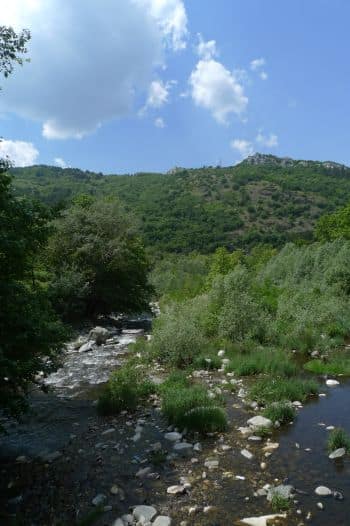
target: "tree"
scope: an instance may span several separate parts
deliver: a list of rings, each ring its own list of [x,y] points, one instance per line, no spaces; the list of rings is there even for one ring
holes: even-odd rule
[[[0,71],[4,76],[6,78],[13,72],[15,63],[22,65],[24,61],[21,55],[27,54],[27,50],[26,46],[31,37],[30,32],[26,29],[22,30],[18,35],[12,27],[0,26]],[[29,62],[29,59],[25,60]]]
[[[347,206],[343,207],[331,214],[326,215],[321,217],[318,222],[316,226],[316,237],[321,241],[330,241],[334,240],[338,238],[350,239],[350,202]]]
[[[143,247],[130,218],[118,201],[114,199],[93,200],[88,197],[80,197],[54,222],[55,232],[50,240],[48,252],[48,263],[54,274],[50,288],[52,296],[60,312],[66,319],[92,317],[113,312],[134,312],[147,307],[151,289],[147,280],[148,264]]]
[[[35,265],[39,254],[43,249],[49,233],[47,215],[42,207],[27,200],[15,198],[12,192],[11,179],[6,173],[11,163],[7,160],[0,159],[0,372],[0,407],[8,414],[18,416],[26,407],[26,393],[30,385],[36,382],[38,373],[47,373],[56,365],[59,351],[66,336],[65,330],[53,311],[44,288],[39,285],[35,279]],[[27,52],[25,46],[30,37],[29,31],[24,30],[18,36],[11,27],[0,26],[0,72],[6,77],[13,72],[14,63],[23,64],[23,59],[19,56]]]

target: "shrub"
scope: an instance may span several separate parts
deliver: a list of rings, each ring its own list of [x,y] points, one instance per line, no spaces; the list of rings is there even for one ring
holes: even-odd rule
[[[132,410],[136,408],[140,400],[148,396],[154,389],[154,385],[148,380],[143,379],[143,373],[139,370],[133,369],[128,365],[113,373],[98,400],[98,411],[102,414],[115,414],[125,409]]]
[[[336,428],[330,432],[327,443],[328,450],[331,452],[335,450],[340,448],[344,448],[347,452],[350,452],[350,436],[346,433],[344,429],[340,428]]]
[[[293,421],[296,415],[296,411],[294,407],[288,402],[274,402],[267,406],[264,412],[264,416],[274,422],[278,421],[282,424],[287,423]]]
[[[274,378],[268,377],[256,381],[250,390],[250,397],[259,403],[263,404],[282,401],[304,401],[309,396],[318,393],[319,387],[316,381],[310,380],[304,380],[293,377],[291,378]]]

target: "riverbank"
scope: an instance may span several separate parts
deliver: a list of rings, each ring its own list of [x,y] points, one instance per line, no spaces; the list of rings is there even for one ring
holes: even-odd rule
[[[65,430],[68,440],[64,446],[49,452],[51,456],[39,458],[21,454],[16,459],[2,460],[1,495],[1,507],[4,524],[51,526],[74,524],[114,525],[116,520],[132,511],[133,507],[143,504],[153,506],[160,515],[171,518],[173,525],[222,526],[235,523],[244,518],[272,514],[271,505],[267,498],[268,486],[293,486],[293,494],[284,524],[294,526],[305,524],[327,526],[335,515],[339,525],[346,525],[350,510],[348,500],[350,492],[350,463],[347,456],[334,462],[328,458],[326,444],[330,426],[341,426],[350,432],[350,417],[346,409],[350,392],[350,383],[328,388],[323,380],[320,394],[302,407],[297,407],[298,414],[295,422],[275,430],[265,438],[257,437],[252,430],[244,432],[248,420],[259,413],[245,402],[246,382],[237,378],[238,389],[233,393],[227,389],[227,384],[234,376],[221,371],[196,370],[191,374],[211,390],[219,390],[224,398],[229,422],[229,431],[204,437],[194,434],[168,435],[172,430],[160,412],[160,401],[157,395],[152,395],[144,407],[139,407],[135,413],[124,413],[113,417],[99,417],[96,413],[93,400],[70,400],[72,404],[86,403],[87,411],[72,412],[70,423]],[[315,489],[319,486],[327,486],[333,494],[326,498],[316,496]],[[53,428],[52,435],[58,436]]]

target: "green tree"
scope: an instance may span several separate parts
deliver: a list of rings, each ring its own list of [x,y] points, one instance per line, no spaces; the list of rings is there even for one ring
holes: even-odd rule
[[[330,241],[334,240],[338,238],[350,239],[350,202],[348,205],[342,208],[331,214],[326,215],[321,217],[318,222],[316,226],[316,237],[321,241]]]
[[[242,250],[237,250],[231,253],[224,247],[218,247],[212,257],[210,269],[208,276],[207,283],[210,286],[215,278],[219,275],[225,275],[232,271],[236,266],[244,261],[244,254]]]
[[[118,201],[113,199],[92,200],[88,198],[79,198],[54,222],[55,232],[50,241],[48,252],[48,262],[54,274],[50,289],[58,309],[66,319],[92,317],[101,314],[109,314],[113,311],[118,312],[134,312],[147,307],[151,289],[146,278],[149,268],[143,247],[129,216]]]
[[[17,34],[12,27],[4,26],[0,26],[0,71],[6,79],[13,71],[15,63],[22,65],[24,61],[22,55],[26,55],[27,51],[26,45],[30,39],[30,33],[26,28]],[[29,59],[25,60],[29,62]]]

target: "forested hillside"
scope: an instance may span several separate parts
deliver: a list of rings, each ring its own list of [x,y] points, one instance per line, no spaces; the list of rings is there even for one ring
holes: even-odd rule
[[[334,163],[325,163],[309,161],[298,161],[257,154],[234,167],[205,167],[197,169],[178,169],[166,174],[140,173],[133,175],[104,175],[76,169],[39,166],[12,169],[15,189],[18,194],[34,197],[53,207],[65,207],[75,195],[82,194],[117,196],[138,218],[146,245],[162,251],[175,252],[189,252],[195,249],[205,253],[224,245],[231,249],[251,246],[262,241],[279,247],[286,241],[303,238],[310,239],[316,221],[321,215],[347,203],[350,198],[350,168]]]

